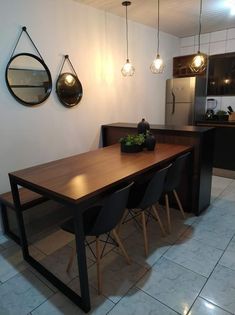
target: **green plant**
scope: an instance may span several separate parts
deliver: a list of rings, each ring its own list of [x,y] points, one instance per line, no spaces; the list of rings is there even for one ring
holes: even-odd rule
[[[119,142],[122,143],[123,143],[127,146],[136,145],[141,145],[145,142],[145,138],[144,134],[130,135],[129,134],[125,136],[121,138],[120,138]]]
[[[218,110],[216,113],[216,115],[220,115],[219,116],[223,115],[227,115],[227,112],[223,110]]]

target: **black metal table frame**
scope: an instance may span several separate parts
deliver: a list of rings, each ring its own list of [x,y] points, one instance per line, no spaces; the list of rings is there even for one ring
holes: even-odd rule
[[[52,195],[46,191],[31,184],[27,183],[23,180],[17,178],[11,174],[9,174],[10,183],[15,207],[18,226],[22,250],[24,259],[34,268],[48,280],[86,313],[91,309],[87,267],[85,245],[85,241],[83,221],[83,209],[93,202],[93,198],[86,201],[81,204],[73,204],[61,197]],[[19,185],[46,197],[50,199],[58,202],[69,208],[73,211],[75,231],[76,246],[77,254],[78,252],[77,258],[79,274],[81,296],[77,294],[45,267],[31,256],[29,255],[28,242],[25,229],[23,214],[23,208],[20,201],[19,190],[18,185]]]

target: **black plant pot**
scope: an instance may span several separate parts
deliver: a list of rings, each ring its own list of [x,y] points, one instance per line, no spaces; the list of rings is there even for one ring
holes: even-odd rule
[[[154,135],[150,134],[149,134],[146,136],[145,145],[147,149],[148,150],[153,151],[155,148],[156,143],[156,139]]]
[[[134,153],[141,152],[143,149],[143,147],[144,146],[135,144],[131,145],[125,145],[125,143],[121,143],[121,152],[130,153]]]

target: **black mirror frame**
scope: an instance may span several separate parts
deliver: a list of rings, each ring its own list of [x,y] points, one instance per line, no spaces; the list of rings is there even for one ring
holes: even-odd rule
[[[37,56],[33,54],[29,53],[21,53],[14,55],[9,61],[6,67],[5,74],[5,79],[7,86],[8,89],[11,94],[17,101],[23,105],[28,106],[36,106],[42,103],[48,98],[51,93],[52,89],[52,79],[51,74],[49,69],[43,60]],[[47,92],[44,98],[36,103],[34,102],[26,102],[21,99],[15,95],[15,94],[12,90],[8,80],[8,70],[11,63],[15,58],[19,57],[20,56],[28,56],[37,60],[38,61],[39,61],[46,71],[47,72],[49,84]]]
[[[81,101],[83,94],[83,88],[81,83],[76,74],[65,72],[67,73],[61,73],[58,77],[57,81],[56,82],[56,92],[60,102],[66,107],[70,108],[75,106]],[[70,104],[68,103],[61,97],[60,92],[58,88],[59,82],[62,76],[66,74],[68,74],[70,75],[75,79],[77,84],[80,85],[81,89],[81,92],[77,99],[74,103]]]

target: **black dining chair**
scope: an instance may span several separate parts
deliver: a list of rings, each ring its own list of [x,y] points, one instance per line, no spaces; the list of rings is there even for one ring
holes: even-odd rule
[[[166,233],[158,212],[157,208],[157,204],[162,194],[166,175],[170,166],[170,165],[158,171],[157,171],[147,184],[145,183],[133,185],[130,194],[127,206],[128,213],[124,217],[120,223],[126,223],[133,219],[139,224],[137,220],[137,217],[141,216],[141,227],[143,232],[145,255],[148,256],[148,242],[146,222],[146,213],[148,217],[153,217],[158,223],[160,227],[161,231],[165,237]],[[121,229],[121,224],[119,226]]]
[[[180,211],[184,219],[185,217],[185,213],[183,209],[182,205],[176,190],[179,186],[186,162],[190,154],[190,152],[187,153],[177,158],[172,164],[167,174],[164,186],[164,191],[163,193],[165,197],[165,203],[167,215],[167,221],[168,231],[170,234],[171,230],[171,222],[170,213],[169,200],[169,196],[168,198],[169,193],[173,193],[174,196]]]
[[[120,249],[125,257],[128,264],[132,263],[123,245],[115,228],[118,224],[122,217],[126,207],[127,202],[130,189],[133,184],[133,182],[127,186],[116,191],[106,198],[103,205],[94,206],[89,208],[85,211],[83,216],[84,226],[84,232],[85,236],[94,236],[96,244],[96,252],[95,254],[89,245],[95,241],[88,243],[87,244],[95,258],[96,259],[97,273],[98,293],[101,294],[102,288],[100,268],[100,262],[104,248],[101,254],[100,243],[100,236],[107,233],[107,238],[104,247],[109,239],[113,240]],[[73,218],[70,218],[61,225],[61,228],[67,232],[75,234]],[[70,257],[67,267],[67,272],[69,272],[73,262],[76,253],[76,249],[74,249]],[[114,238],[109,234],[112,233],[113,237]]]

